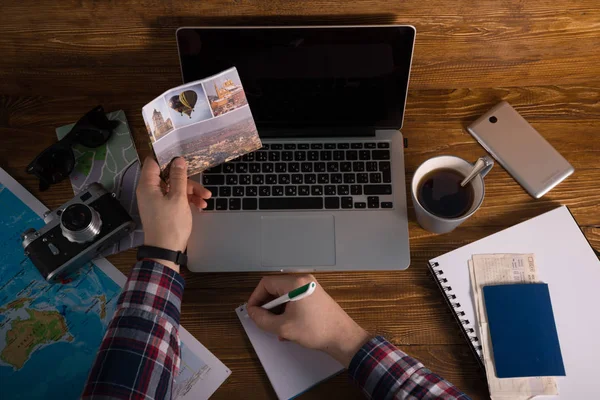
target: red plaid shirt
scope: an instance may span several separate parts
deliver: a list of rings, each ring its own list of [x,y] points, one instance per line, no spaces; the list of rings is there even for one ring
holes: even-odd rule
[[[181,301],[184,287],[184,280],[178,273],[156,262],[144,261],[135,265],[119,299],[116,311],[101,345],[87,381],[82,397],[86,399],[171,399],[173,380],[177,376],[180,360],[180,345],[178,333]],[[351,379],[359,385],[369,399],[469,399],[451,384],[426,369],[421,363],[405,354],[381,337],[375,337],[363,346],[353,358],[348,371]]]

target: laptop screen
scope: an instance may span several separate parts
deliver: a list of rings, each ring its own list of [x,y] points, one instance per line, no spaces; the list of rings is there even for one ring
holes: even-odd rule
[[[182,28],[176,31],[184,82],[191,82],[217,73],[234,66],[238,69],[254,118],[262,136],[285,136],[285,131],[304,132],[314,132],[326,136],[371,131],[375,128],[400,128],[402,124],[415,34],[414,28],[405,26],[381,26],[377,27],[362,27],[196,28]]]

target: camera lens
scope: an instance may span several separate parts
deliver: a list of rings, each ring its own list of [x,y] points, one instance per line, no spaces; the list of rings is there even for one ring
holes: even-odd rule
[[[498,117],[492,116],[489,118],[489,122],[494,123],[496,123],[498,121],[497,118]]]
[[[90,241],[100,232],[101,224],[101,220],[99,214],[94,210],[85,204],[77,203],[69,206],[61,213],[61,229],[65,237],[72,242],[82,243]]]

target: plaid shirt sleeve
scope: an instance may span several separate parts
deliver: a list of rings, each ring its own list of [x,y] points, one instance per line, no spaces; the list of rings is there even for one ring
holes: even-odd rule
[[[469,400],[468,396],[463,393],[450,383],[427,369],[420,362],[404,353],[382,337],[378,336],[372,339],[363,346],[352,359],[348,370],[351,379],[361,387],[368,399],[422,399]]]
[[[180,360],[179,323],[181,302],[184,286],[184,279],[176,272],[154,261],[141,261],[135,265],[119,298],[116,311],[109,325],[96,357],[82,395],[82,399],[171,399],[173,378],[178,374]]]

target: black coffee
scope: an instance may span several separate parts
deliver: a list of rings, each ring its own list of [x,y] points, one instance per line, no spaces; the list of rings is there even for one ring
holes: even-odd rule
[[[445,218],[456,218],[465,214],[472,206],[474,199],[474,190],[471,182],[464,187],[461,187],[460,182],[466,177],[452,169],[445,168],[431,171],[423,177],[419,183],[417,190],[417,198],[420,204],[428,211],[437,216]]]

